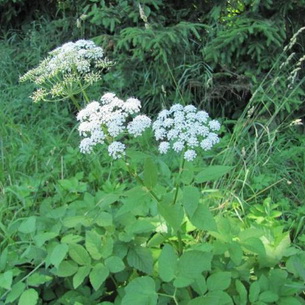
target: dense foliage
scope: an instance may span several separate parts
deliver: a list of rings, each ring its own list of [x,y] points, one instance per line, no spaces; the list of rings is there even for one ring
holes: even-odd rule
[[[0,44],[0,104],[0,304],[32,305],[36,304],[115,305],[212,304],[276,304],[285,305],[304,304],[305,259],[304,204],[305,163],[303,118],[304,84],[304,0],[246,0],[214,1],[112,0],[49,0],[47,7],[43,1],[19,0],[0,0],[1,39]],[[142,101],[142,111],[153,118],[163,109],[178,103],[184,105],[192,104],[207,111],[221,122],[220,141],[213,149],[202,153],[192,162],[185,162],[172,152],[167,155],[160,155],[151,133],[147,130],[140,139],[123,138],[127,146],[126,159],[114,160],[102,148],[87,156],[79,152],[78,124],[75,116],[80,107],[110,91],[124,98],[137,97]],[[114,63],[85,88],[80,85],[60,102],[42,102],[33,104],[30,97],[37,88],[35,84],[19,82],[19,77],[40,64],[56,47],[80,39],[90,39],[104,49],[105,55]]]

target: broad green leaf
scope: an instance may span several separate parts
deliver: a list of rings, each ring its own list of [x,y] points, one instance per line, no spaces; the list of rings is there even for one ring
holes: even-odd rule
[[[238,300],[240,305],[247,305],[247,298],[248,294],[247,290],[240,280],[237,279],[235,282],[236,291],[238,292],[239,296],[239,300]]]
[[[46,241],[48,241],[56,237],[58,234],[54,232],[45,232],[43,233],[42,233],[35,235],[33,239],[38,247],[42,247],[42,245],[44,245]]]
[[[252,237],[242,242],[241,245],[243,247],[249,251],[250,251],[257,254],[264,256],[266,255],[266,253],[264,245],[260,239],[255,237]]]
[[[116,256],[110,256],[112,257],[108,257],[105,261],[105,264],[108,268],[110,272],[115,273],[123,271],[125,267],[125,265],[123,261],[120,257]]]
[[[228,288],[230,286],[231,282],[231,273],[229,272],[215,272],[210,275],[207,280],[207,286],[209,291],[220,290],[224,290]]]
[[[204,295],[207,291],[207,286],[205,276],[201,275],[192,283],[191,287],[199,294],[197,295]]]
[[[194,168],[193,163],[189,162],[187,162],[184,167],[181,174],[180,178],[181,182],[185,185],[190,185],[192,182],[194,178]]]
[[[8,260],[8,247],[7,247],[3,249],[0,256],[0,271],[4,271],[6,268],[6,267]]]
[[[150,250],[149,249],[138,246],[133,246],[135,247],[130,248],[128,252],[127,259],[128,264],[132,267],[136,268],[138,270],[148,274],[151,274],[153,269],[153,258]]]
[[[91,284],[95,290],[96,292],[100,287],[105,281],[109,275],[109,271],[107,267],[103,264],[101,263],[99,263],[93,267],[89,275],[89,279]]]
[[[253,303],[258,300],[258,299],[260,292],[260,287],[259,282],[255,281],[257,282],[253,282],[250,286],[249,295],[249,300],[252,304]]]
[[[35,216],[31,216],[24,220],[23,220],[18,229],[18,231],[26,234],[33,233],[36,229],[36,218]]]
[[[24,291],[21,295],[18,302],[18,305],[36,305],[38,300],[38,294],[36,290],[31,288]]]
[[[185,287],[192,283],[198,278],[200,277],[203,271],[209,271],[211,268],[212,253],[204,252],[193,250],[183,253],[178,262],[177,275],[174,281],[174,286],[178,288]]]
[[[167,244],[166,243],[162,249],[162,250],[158,260],[158,267],[159,275],[162,280],[166,282],[170,282],[174,277],[177,268],[178,256],[176,252],[171,245]]]
[[[26,287],[25,283],[21,282],[17,282],[17,283],[13,285],[11,290],[8,294],[5,301],[7,303],[11,303],[18,299],[25,289]]]
[[[266,291],[262,292],[259,296],[259,301],[269,303],[277,302],[279,299],[279,295],[271,291]]]
[[[27,284],[28,286],[39,287],[39,286],[48,282],[52,280],[52,277],[45,274],[40,274],[42,273],[35,272],[29,276],[27,280]]]
[[[74,228],[79,225],[83,225],[83,226],[87,227],[91,225],[92,225],[93,221],[92,219],[85,216],[71,216],[63,219],[63,225],[68,228]]]
[[[78,269],[78,265],[73,261],[69,260],[70,261],[63,261],[59,266],[56,272],[56,275],[60,277],[67,277],[72,275],[76,273]]]
[[[217,231],[217,228],[215,220],[207,205],[203,203],[199,203],[199,204],[193,215],[190,219],[191,223],[197,228],[201,230],[213,231]]]
[[[135,234],[148,233],[153,231],[155,227],[149,220],[143,219],[142,220],[138,219],[136,221],[131,223],[125,227],[125,231],[129,234],[133,235]]]
[[[89,253],[94,260],[99,260],[102,256],[102,239],[100,234],[93,230],[86,232],[85,245],[86,248]]]
[[[234,167],[230,166],[216,165],[212,165],[207,167],[199,173],[197,175],[194,180],[198,183],[202,183],[212,181],[214,181],[218,179],[224,175],[230,172],[230,170]]]
[[[114,241],[113,240],[111,236],[110,235],[108,236],[104,236],[102,242],[102,250],[101,254],[104,259],[110,256],[113,252]]]
[[[94,220],[98,226],[105,227],[111,226],[113,223],[113,219],[111,214],[106,212],[100,212]]]
[[[281,299],[279,300],[277,304],[280,305],[299,305],[303,304],[302,302],[298,300],[294,297],[281,297]]]
[[[88,253],[84,247],[78,244],[70,244],[69,247],[69,255],[74,261],[80,265],[90,265],[91,263],[91,259]]]
[[[187,305],[232,305],[234,304],[231,298],[226,292],[222,291],[215,291],[211,292],[208,292],[205,296],[201,296],[194,299],[187,303]]]
[[[237,266],[241,264],[243,255],[243,252],[239,243],[235,242],[231,242],[228,246],[228,249],[231,260],[233,261],[236,266],[237,264]]]
[[[8,290],[11,289],[12,282],[13,278],[13,272],[11,271],[7,271],[1,274],[0,275],[0,287],[1,287]]]
[[[90,266],[82,266],[80,267],[79,267],[77,272],[74,274],[73,279],[73,285],[74,289],[75,289],[81,285],[86,277],[89,275],[91,268]]]
[[[68,234],[66,235],[61,238],[61,242],[63,243],[70,244],[72,243],[75,244],[80,242],[83,241],[84,237],[79,235],[73,234]]]
[[[140,277],[136,278],[129,283],[126,287],[125,290],[126,294],[124,296],[122,300],[122,305],[155,305],[157,304],[158,296],[156,292],[156,290],[155,283],[153,279],[147,276],[143,276],[145,277]]]
[[[144,182],[145,186],[149,189],[151,189],[156,185],[158,176],[157,167],[155,163],[151,157],[150,157],[146,159],[144,163]]]
[[[198,188],[191,186],[187,186],[183,188],[183,198],[182,202],[186,212],[189,217],[192,217],[194,213],[198,207],[198,205],[200,197],[200,193],[198,189]]]
[[[52,252],[50,256],[50,261],[57,269],[59,265],[62,261],[63,261],[67,254],[69,249],[68,245],[61,243],[63,244],[60,244],[56,245]]]
[[[175,232],[179,230],[184,216],[184,212],[182,207],[178,202],[174,205],[169,205],[164,202],[160,202],[162,203],[158,203],[158,208],[159,212],[168,224],[168,225],[172,227]]]

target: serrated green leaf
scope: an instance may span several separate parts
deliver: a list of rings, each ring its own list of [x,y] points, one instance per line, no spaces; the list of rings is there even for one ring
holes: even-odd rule
[[[239,243],[235,242],[231,242],[228,246],[228,249],[231,260],[233,261],[236,266],[237,264],[237,266],[241,264],[243,255],[243,252]]]
[[[138,246],[136,246],[129,249],[127,257],[127,261],[130,266],[135,268],[138,270],[148,274],[151,274],[153,269],[153,258],[151,253],[149,249]]]
[[[113,218],[111,214],[106,212],[102,212],[100,213],[99,213],[95,220],[95,221],[98,226],[105,227],[111,226],[113,223]],[[117,199],[118,199],[118,197],[114,197]]]
[[[36,229],[36,218],[35,216],[31,216],[24,220],[23,220],[18,229],[18,231],[26,234],[33,233]]]
[[[59,265],[62,261],[63,261],[67,254],[69,249],[68,245],[64,244],[59,244],[57,245],[56,245],[52,252],[50,256],[50,261],[57,269]]]
[[[126,292],[122,300],[122,305],[155,305],[157,304],[158,296],[156,292],[156,290],[155,283],[153,279],[147,276],[143,277],[139,277],[133,280],[126,286],[125,291]]]
[[[1,287],[8,290],[11,289],[12,282],[13,278],[13,272],[11,271],[7,271],[1,274],[0,275],[0,287]]]
[[[178,261],[178,265],[176,278],[174,281],[174,286],[178,288],[185,287],[194,282],[196,279],[200,277],[203,271],[208,271],[211,269],[212,253],[198,251],[192,250],[193,251],[188,251],[183,254]]]
[[[212,292],[208,292],[205,296],[201,296],[191,300],[187,305],[232,305],[234,304],[231,298],[228,294],[223,291],[214,291]]]
[[[75,289],[81,285],[86,277],[89,275],[91,268],[90,266],[81,266],[81,268],[80,266],[75,274],[74,273],[73,280],[73,285],[74,289]]]
[[[69,260],[67,261],[63,261],[59,266],[56,272],[56,275],[60,277],[67,277],[72,275],[76,273],[78,269],[78,265],[73,261]]]
[[[5,300],[5,303],[11,303],[18,299],[23,292],[25,290],[26,286],[23,282],[19,282],[13,285],[11,290],[8,294]]]
[[[131,223],[125,227],[125,229],[126,233],[131,234],[131,235],[145,233],[149,233],[153,231],[155,227],[152,223],[145,219],[137,219],[136,221]]]
[[[116,256],[112,256],[110,257],[109,257],[105,260],[105,264],[108,268],[110,272],[115,273],[117,273],[123,271],[125,267],[125,265],[123,261],[120,257]]]
[[[157,167],[155,163],[151,157],[150,157],[146,159],[144,163],[144,185],[149,189],[151,189],[156,185],[158,176]]]
[[[176,272],[178,260],[178,256],[176,252],[171,245],[165,244],[162,250],[158,260],[158,268],[159,274],[161,279],[166,282],[170,282],[173,279]]]
[[[105,281],[109,275],[109,269],[104,264],[100,263],[99,263],[93,267],[89,275],[89,279],[91,284],[96,291],[100,288],[100,287]]]
[[[230,286],[231,282],[231,273],[229,272],[215,272],[210,275],[207,280],[207,286],[209,291],[220,290],[224,290],[228,288]]]
[[[36,290],[31,288],[24,291],[21,295],[18,302],[18,305],[36,305],[38,300],[38,294]]]
[[[85,245],[86,248],[89,253],[94,260],[99,260],[102,256],[102,239],[100,234],[93,230],[86,232]]]
[[[213,231],[217,231],[217,226],[214,218],[207,205],[203,203],[199,203],[198,207],[197,208],[193,214],[192,217],[189,218],[192,224],[197,228],[201,230]]]
[[[183,190],[183,198],[182,202],[186,212],[189,217],[192,217],[194,213],[198,207],[200,197],[200,193],[198,189],[198,188],[191,186],[185,186]]]
[[[78,244],[70,244],[69,247],[69,255],[74,261],[80,265],[90,265],[91,263],[91,259],[88,253],[84,247]]]
[[[218,179],[231,171],[233,167],[231,166],[216,165],[212,165],[207,167],[199,173],[197,175],[194,180],[198,183],[202,183],[212,181],[214,181]]]
[[[183,220],[184,214],[183,208],[182,207],[178,202],[174,205],[169,205],[164,202],[160,202],[162,203],[158,203],[158,208],[159,212],[168,224],[168,225],[172,227],[174,231],[175,232],[179,230]]]

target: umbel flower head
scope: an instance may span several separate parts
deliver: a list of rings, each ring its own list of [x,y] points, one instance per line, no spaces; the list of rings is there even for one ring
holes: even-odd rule
[[[218,136],[215,132],[220,130],[220,123],[216,120],[211,120],[207,112],[199,110],[194,106],[192,105],[183,106],[179,104],[175,104],[168,110],[162,110],[158,115],[157,119],[153,122],[152,126],[154,133],[155,139],[160,142],[159,147],[159,151],[161,154],[165,154],[171,149],[178,153],[183,151],[185,160],[190,161],[194,160],[196,158],[198,150],[202,150],[206,151],[211,149],[219,140]]]
[[[42,61],[37,67],[29,71],[19,79],[21,81],[25,81],[29,80],[33,82],[38,86],[37,91],[34,92],[32,99],[36,102],[45,100],[62,99],[79,93],[93,83],[101,79],[102,71],[110,67],[113,64],[105,58],[103,48],[96,46],[91,40],[77,40],[79,41],[66,43],[50,52],[47,58]]]
[[[137,114],[140,112],[141,102],[135,98],[130,98],[125,101],[121,100],[113,93],[106,93],[101,98],[100,102],[94,101],[90,103],[78,113],[77,118],[80,123],[78,128],[80,135],[84,137],[80,144],[80,151],[83,153],[91,153],[97,144],[108,144],[108,154],[114,159],[121,158],[125,153],[126,146],[119,140],[125,134],[135,137],[141,136],[145,129],[151,126],[151,120],[145,115]]]

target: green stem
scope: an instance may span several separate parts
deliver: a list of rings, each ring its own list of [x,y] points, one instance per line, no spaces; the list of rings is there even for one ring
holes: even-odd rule
[[[126,161],[126,165],[130,174],[135,178],[137,182],[147,189],[148,191],[155,200],[159,203],[161,202],[161,201],[155,193],[151,189],[147,188],[144,182],[140,176],[135,172],[133,172],[129,164]]]
[[[79,83],[81,90],[82,93],[84,98],[85,98],[86,102],[89,103],[90,101],[80,81]]]
[[[173,203],[173,205],[175,205],[177,200],[179,191],[180,177],[182,172],[184,168],[185,163],[185,159],[183,157],[182,163],[179,169],[179,171],[176,182],[176,189],[174,198]]]
[[[69,98],[70,98],[77,109],[78,110],[82,109],[81,108],[76,98],[72,95],[70,95]]]

